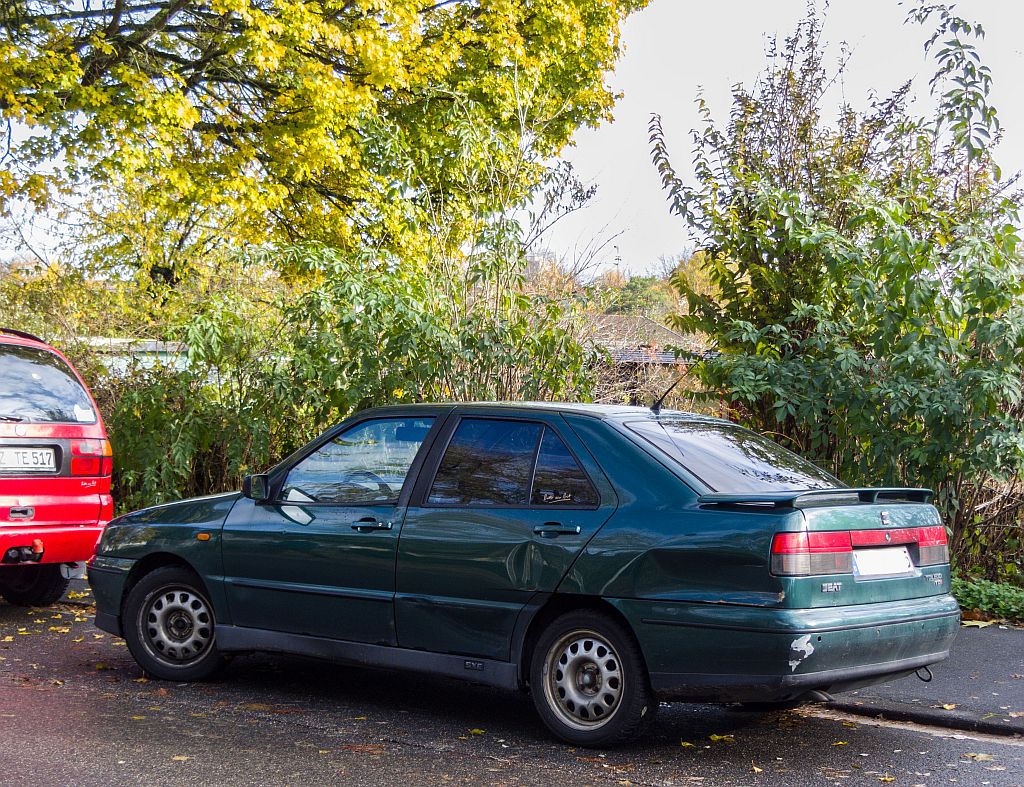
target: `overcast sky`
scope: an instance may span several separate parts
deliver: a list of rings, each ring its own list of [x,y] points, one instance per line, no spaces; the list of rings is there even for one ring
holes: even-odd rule
[[[652,269],[660,255],[674,255],[688,246],[687,233],[680,219],[669,216],[656,172],[650,162],[647,127],[651,112],[661,114],[678,172],[688,176],[691,156],[690,130],[699,124],[694,99],[702,87],[717,120],[728,117],[730,86],[740,81],[750,87],[765,64],[765,42],[771,34],[788,35],[805,13],[805,0],[722,0],[710,3],[679,0],[653,0],[648,8],[627,20],[622,33],[626,51],[609,82],[625,95],[616,106],[614,122],[579,131],[566,155],[583,180],[599,188],[592,206],[556,225],[548,242],[554,252],[564,255],[620,232],[599,254],[602,267],[614,266],[617,249],[623,271],[642,272]],[[896,0],[835,0],[825,14],[824,39],[830,43],[828,63],[836,63],[844,40],[853,50],[842,88],[831,104],[844,97],[856,108],[864,108],[869,90],[885,94],[909,78],[915,78],[915,93],[922,115],[930,104],[927,81],[935,69],[922,50],[928,33],[920,26],[903,24],[907,7]],[[992,102],[998,109],[1004,136],[996,157],[1005,177],[1024,168],[1024,2],[1018,0],[960,0],[956,9],[961,16],[981,23],[988,34],[978,49],[994,74]]]

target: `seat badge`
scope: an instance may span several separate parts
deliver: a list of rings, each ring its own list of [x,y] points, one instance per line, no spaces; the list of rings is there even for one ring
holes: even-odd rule
[[[842,587],[842,582],[826,582],[821,584],[821,592],[825,593],[840,592]]]

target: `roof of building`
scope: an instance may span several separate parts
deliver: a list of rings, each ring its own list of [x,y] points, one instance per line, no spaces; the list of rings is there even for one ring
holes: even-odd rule
[[[681,334],[648,317],[637,315],[595,314],[590,319],[593,343],[607,352],[614,363],[633,364],[676,365],[704,355],[708,349],[693,337]]]

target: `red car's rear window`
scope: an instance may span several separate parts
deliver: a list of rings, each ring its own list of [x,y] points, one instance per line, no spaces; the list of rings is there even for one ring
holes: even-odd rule
[[[31,347],[0,344],[0,421],[47,423],[63,422],[82,423],[96,423],[97,417],[89,396],[67,364],[52,352]]]

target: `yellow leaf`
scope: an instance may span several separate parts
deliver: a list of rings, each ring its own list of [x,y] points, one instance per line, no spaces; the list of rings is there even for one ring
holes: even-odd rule
[[[149,679],[145,677],[141,677],[139,678],[133,679],[134,682],[139,683],[145,683],[149,682]]]
[[[138,715],[136,715],[129,717],[133,720],[142,720],[146,718],[146,717]]]
[[[4,637],[2,641],[5,642],[11,642],[14,640],[14,636],[8,635]]]
[[[752,762],[751,767],[752,772],[756,774],[760,773],[764,770]]]
[[[995,759],[992,755],[983,753],[968,753],[963,756],[972,759],[976,761],[991,761]]]
[[[683,747],[694,747],[694,744],[690,742],[686,741],[680,741],[680,746]]]
[[[734,743],[734,736],[730,734],[721,735],[712,734],[708,736],[711,741],[715,742],[722,741],[730,743]]]
[[[186,761],[190,759],[190,757],[189,756],[181,755],[176,755],[171,758],[173,762],[174,761]]]
[[[886,783],[895,781],[895,777],[887,775],[879,777],[879,781],[882,782]]]
[[[473,735],[483,735],[485,732],[485,730],[477,728],[474,728],[469,730],[470,734]]]
[[[830,745],[835,746],[844,746],[849,744],[845,741],[836,741],[838,742],[834,742]]]
[[[953,703],[942,704],[941,708],[945,710],[952,710],[956,708],[957,708],[957,704]]]
[[[962,621],[961,624],[962,627],[974,627],[981,628],[993,625],[998,621],[995,621],[967,620],[969,621]]]

